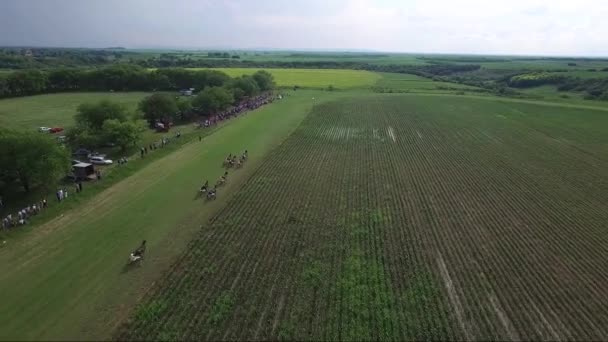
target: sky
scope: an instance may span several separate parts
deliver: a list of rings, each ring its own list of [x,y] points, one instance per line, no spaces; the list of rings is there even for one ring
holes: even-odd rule
[[[362,50],[392,52],[537,55],[608,56],[608,0],[318,0],[23,0],[0,0],[0,46],[112,47],[119,46],[130,48],[257,49]]]

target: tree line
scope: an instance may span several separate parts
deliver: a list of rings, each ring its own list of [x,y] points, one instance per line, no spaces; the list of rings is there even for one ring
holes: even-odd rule
[[[222,72],[211,70],[191,70],[171,68],[154,70],[150,71],[139,66],[124,64],[119,64],[108,67],[96,69],[59,69],[48,71],[35,69],[15,71],[0,79],[0,97],[14,97],[56,92],[77,91],[173,91],[185,88],[191,88],[201,89],[208,86],[221,86],[230,80],[229,76]]]
[[[608,100],[608,78],[602,78],[584,79],[577,77],[573,77],[555,73],[539,72],[514,75],[507,80],[503,80],[508,86],[516,88],[526,88],[544,85],[552,85],[556,86],[558,91],[568,91],[585,92],[585,99],[602,100]]]

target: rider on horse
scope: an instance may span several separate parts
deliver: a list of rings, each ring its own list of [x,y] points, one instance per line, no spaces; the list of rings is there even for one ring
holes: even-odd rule
[[[205,192],[207,191],[208,187],[208,179],[201,188],[200,191],[204,193]]]
[[[143,240],[141,244],[135,251],[131,253],[130,258],[132,262],[142,259],[146,249],[146,240]]]

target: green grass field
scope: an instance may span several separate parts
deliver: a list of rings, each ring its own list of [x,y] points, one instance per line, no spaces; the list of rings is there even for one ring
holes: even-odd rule
[[[69,126],[74,122],[73,118],[79,105],[86,102],[94,102],[106,99],[126,105],[131,110],[135,110],[139,101],[149,93],[138,92],[116,93],[68,93],[40,95],[0,100],[0,127],[27,129],[34,130],[41,126],[51,127],[60,126],[64,127]]]
[[[422,77],[408,74],[384,73],[379,73],[382,77],[376,82],[375,87],[400,91],[415,92],[448,92],[456,90],[479,90],[479,88],[455,83],[433,81],[432,79]]]
[[[604,340],[608,333],[608,289],[599,285],[606,282],[605,225],[608,219],[608,205],[605,194],[608,189],[608,117],[604,111],[459,96],[383,95],[341,99],[316,106],[292,135],[265,159],[252,177],[211,224],[203,226],[193,244],[143,302],[117,336],[118,340],[399,340]]]
[[[0,329],[0,339],[58,339],[107,338],[116,324],[125,316],[141,294],[141,289],[151,284],[185,248],[193,233],[197,231],[253,171],[264,155],[282,141],[300,122],[310,110],[313,104],[326,98],[342,96],[338,93],[298,91],[284,100],[235,120],[200,143],[195,142],[156,162],[58,218],[34,228],[31,233],[9,241],[0,250],[0,319],[3,323]],[[236,153],[245,149],[250,151],[250,160],[244,168],[231,175],[227,187],[220,189],[218,201],[209,204],[194,198],[204,178],[214,182],[221,173],[220,163],[228,153]],[[148,240],[150,258],[140,268],[129,270],[124,268],[129,253],[143,238]]]
[[[186,133],[187,143],[155,159],[128,164],[133,169],[96,194],[49,208],[55,219],[30,225],[16,234],[7,234],[0,250],[0,340],[170,339],[427,340],[509,340],[604,340],[608,334],[608,292],[599,285],[607,280],[602,272],[608,265],[603,255],[604,226],[608,219],[605,195],[608,190],[608,104],[581,100],[576,93],[565,99],[550,86],[527,90],[539,99],[498,98],[487,94],[471,95],[479,89],[405,74],[387,74],[353,70],[268,69],[281,87],[319,88],[284,92],[284,99],[228,122],[199,141],[195,133]],[[0,100],[0,127],[70,126],[78,104],[108,98],[133,108],[147,93],[73,93]],[[224,156],[249,149],[250,159],[241,170],[232,170],[216,201],[206,202],[196,198],[197,190],[206,178],[212,183],[225,171],[220,166]],[[128,255],[144,238],[148,241],[148,255],[141,267],[126,268]],[[409,94],[370,94],[375,87],[404,91]],[[233,76],[252,73],[259,69],[219,69]],[[342,91],[321,91],[330,84]],[[158,138],[149,131],[145,139]]]
[[[295,85],[306,88],[327,88],[330,84],[339,89],[363,88],[372,86],[382,77],[376,73],[367,71],[353,70],[321,69],[262,69],[269,71],[274,77],[276,82],[279,87],[292,87]],[[252,74],[261,69],[251,68],[218,68],[214,70],[219,70],[226,73],[232,77],[240,76],[246,74]]]

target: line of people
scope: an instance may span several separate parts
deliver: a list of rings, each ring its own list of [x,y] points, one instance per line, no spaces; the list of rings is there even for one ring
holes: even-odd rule
[[[40,213],[44,209],[48,208],[48,203],[46,199],[42,199],[42,200],[36,203],[30,205],[20,210],[15,214],[9,214],[2,219],[2,228],[7,230],[15,227],[25,225],[31,217],[36,215]]]
[[[8,229],[27,224],[30,218],[36,215],[48,207],[48,203],[46,197],[39,202],[31,204],[20,210],[15,214],[10,214],[2,219],[2,229]],[[67,199],[70,193],[67,187],[64,187],[57,190],[55,194],[58,203],[60,203]],[[82,182],[76,182],[74,186],[75,193],[79,193],[83,191],[83,186]],[[101,177],[99,172],[98,177]]]
[[[167,145],[172,141],[171,138],[167,137],[162,137],[161,140],[152,143],[147,146],[144,146],[140,148],[140,157],[143,158],[150,152],[151,152],[160,148],[164,148]],[[119,164],[124,164],[128,162],[128,159],[125,157],[121,157],[123,158],[119,159]],[[175,134],[175,139],[179,139],[182,135],[181,131],[177,131]]]
[[[256,109],[263,105],[271,103],[274,101],[274,97],[270,94],[264,94],[244,101],[237,105],[219,113],[211,116],[203,121],[199,122],[198,127],[208,127],[212,125],[216,125],[220,121],[221,121],[235,117],[244,112]]]

